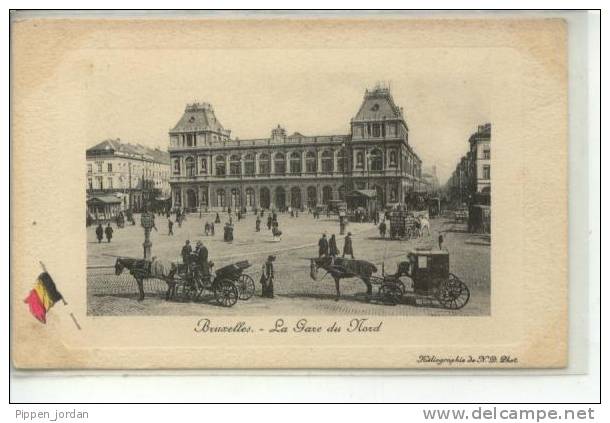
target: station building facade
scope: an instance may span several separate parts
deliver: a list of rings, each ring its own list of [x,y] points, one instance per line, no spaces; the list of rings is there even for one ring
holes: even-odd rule
[[[224,128],[216,117],[213,107],[207,103],[189,104],[175,127],[169,131],[171,173],[172,206],[195,210],[200,209],[216,211],[239,207],[273,209],[313,207],[343,198],[354,189],[375,189],[378,205],[403,202],[409,192],[425,190],[421,176],[422,162],[409,143],[409,130],[401,108],[397,107],[388,88],[378,88],[366,91],[360,108],[350,123],[351,133],[343,135],[307,136],[297,132],[290,135],[279,125],[271,131],[270,137],[257,139],[232,139],[230,131]]]

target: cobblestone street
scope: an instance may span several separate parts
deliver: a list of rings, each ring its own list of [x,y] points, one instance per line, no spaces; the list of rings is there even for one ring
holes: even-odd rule
[[[163,281],[145,280],[146,300],[138,303],[136,282],[127,271],[119,277],[114,275],[115,256],[142,257],[143,229],[138,225],[118,229],[114,225],[114,236],[111,243],[97,243],[94,226],[88,228],[88,311],[94,315],[218,315],[236,316],[274,314],[295,315],[317,314],[360,315],[486,315],[490,313],[490,253],[489,238],[467,233],[465,226],[443,218],[433,219],[431,223],[431,235],[409,241],[382,240],[376,227],[366,223],[350,223],[347,230],[352,232],[355,257],[376,263],[380,275],[383,262],[387,273],[393,273],[399,261],[405,260],[407,252],[416,247],[437,248],[439,230],[444,234],[444,246],[450,253],[450,270],[469,286],[471,297],[469,303],[461,310],[453,311],[440,308],[436,305],[408,298],[401,304],[391,306],[365,300],[365,285],[356,278],[341,280],[342,299],[338,302],[334,301],[335,289],[333,279],[320,271],[318,281],[310,279],[308,258],[317,256],[317,242],[322,233],[337,234],[338,247],[342,249],[343,241],[336,216],[314,220],[313,216],[305,213],[294,219],[288,214],[279,214],[280,228],[283,232],[281,242],[274,242],[263,221],[261,232],[255,232],[255,216],[251,213],[239,222],[234,218],[235,240],[229,244],[222,241],[222,227],[228,216],[221,213],[222,224],[217,224],[215,237],[206,237],[203,233],[204,222],[213,220],[215,214],[190,214],[181,227],[175,224],[173,237],[168,235],[167,218],[156,217],[157,230],[151,233],[152,255],[173,261],[180,261],[180,250],[187,238],[194,244],[198,239],[203,241],[216,268],[247,258],[253,266],[245,271],[255,279],[257,292],[249,301],[240,301],[231,308],[218,307],[211,296],[196,303],[164,301],[166,285]],[[275,271],[275,299],[261,298],[259,280],[262,263],[269,254],[276,254]]]

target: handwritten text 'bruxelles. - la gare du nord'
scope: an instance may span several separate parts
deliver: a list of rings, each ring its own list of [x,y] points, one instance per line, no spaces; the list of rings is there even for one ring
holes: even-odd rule
[[[227,324],[216,324],[207,318],[202,318],[195,323],[194,331],[199,334],[230,333],[237,334],[258,333],[272,333],[276,334],[289,333],[315,334],[328,333],[370,333],[381,332],[383,321],[372,321],[366,318],[357,318],[349,319],[344,322],[333,321],[331,324],[320,324],[304,318],[291,320],[287,320],[279,318],[272,322],[266,327],[254,327],[243,321]]]

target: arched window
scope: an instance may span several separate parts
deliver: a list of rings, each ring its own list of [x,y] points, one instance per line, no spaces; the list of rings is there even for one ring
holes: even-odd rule
[[[356,156],[356,167],[360,168],[364,168],[364,156],[363,152],[358,152]]]
[[[301,167],[301,158],[300,153],[296,152],[292,152],[290,155],[290,173],[293,174],[300,174],[302,170]]]
[[[186,172],[187,176],[192,177],[196,176],[196,163],[194,158],[192,157],[187,157],[185,160],[185,164]]]
[[[274,158],[275,174],[277,174],[282,175],[286,173],[286,163],[285,156],[281,153],[276,153]]]
[[[225,157],[221,155],[215,157],[215,165],[216,175],[218,176],[222,176],[226,175],[226,166]]]
[[[337,160],[338,172],[342,173],[346,172],[348,166],[347,165],[347,157],[345,149],[346,148],[342,148],[338,151],[337,156]]]
[[[229,163],[230,169],[230,175],[240,175],[241,173],[241,163],[240,156],[238,155],[232,155],[231,154]]]
[[[259,173],[265,175],[269,175],[270,173],[270,159],[268,154],[264,153],[260,155],[259,160]]]
[[[220,207],[224,207],[226,206],[225,191],[222,189],[218,189],[216,193],[217,199],[217,206]]]
[[[315,152],[311,151],[310,151],[308,152],[307,152],[305,157],[306,167],[306,172],[311,173],[315,173],[317,169],[317,161]]]
[[[322,164],[322,172],[325,173],[332,173],[334,169],[333,156],[333,152],[329,150],[327,150],[322,153],[321,166]]]
[[[383,168],[383,159],[382,152],[378,149],[373,149],[370,153],[370,170],[373,171],[381,171]]]
[[[255,174],[255,158],[253,154],[247,154],[244,158],[244,169],[245,175],[250,175],[250,176]]]
[[[389,166],[392,167],[397,167],[397,152],[393,150],[389,152]]]

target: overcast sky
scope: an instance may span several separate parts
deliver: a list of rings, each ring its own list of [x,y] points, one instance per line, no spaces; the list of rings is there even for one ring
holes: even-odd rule
[[[441,184],[445,182],[468,147],[467,139],[479,124],[490,121],[489,91],[493,80],[484,70],[489,57],[486,49],[428,48],[424,49],[369,49],[259,50],[255,49],[163,50],[94,50],[88,58],[90,71],[83,85],[83,93],[87,108],[87,144],[92,145],[106,138],[120,138],[125,141],[166,149],[168,144],[168,130],[177,123],[187,103],[196,101],[212,103],[217,117],[224,127],[231,130],[232,138],[266,138],[274,126],[281,124],[290,133],[297,131],[305,135],[348,134],[350,120],[357,112],[363,98],[364,90],[380,81],[388,81],[396,104],[403,107],[410,132],[410,142],[426,166],[436,165]]]

